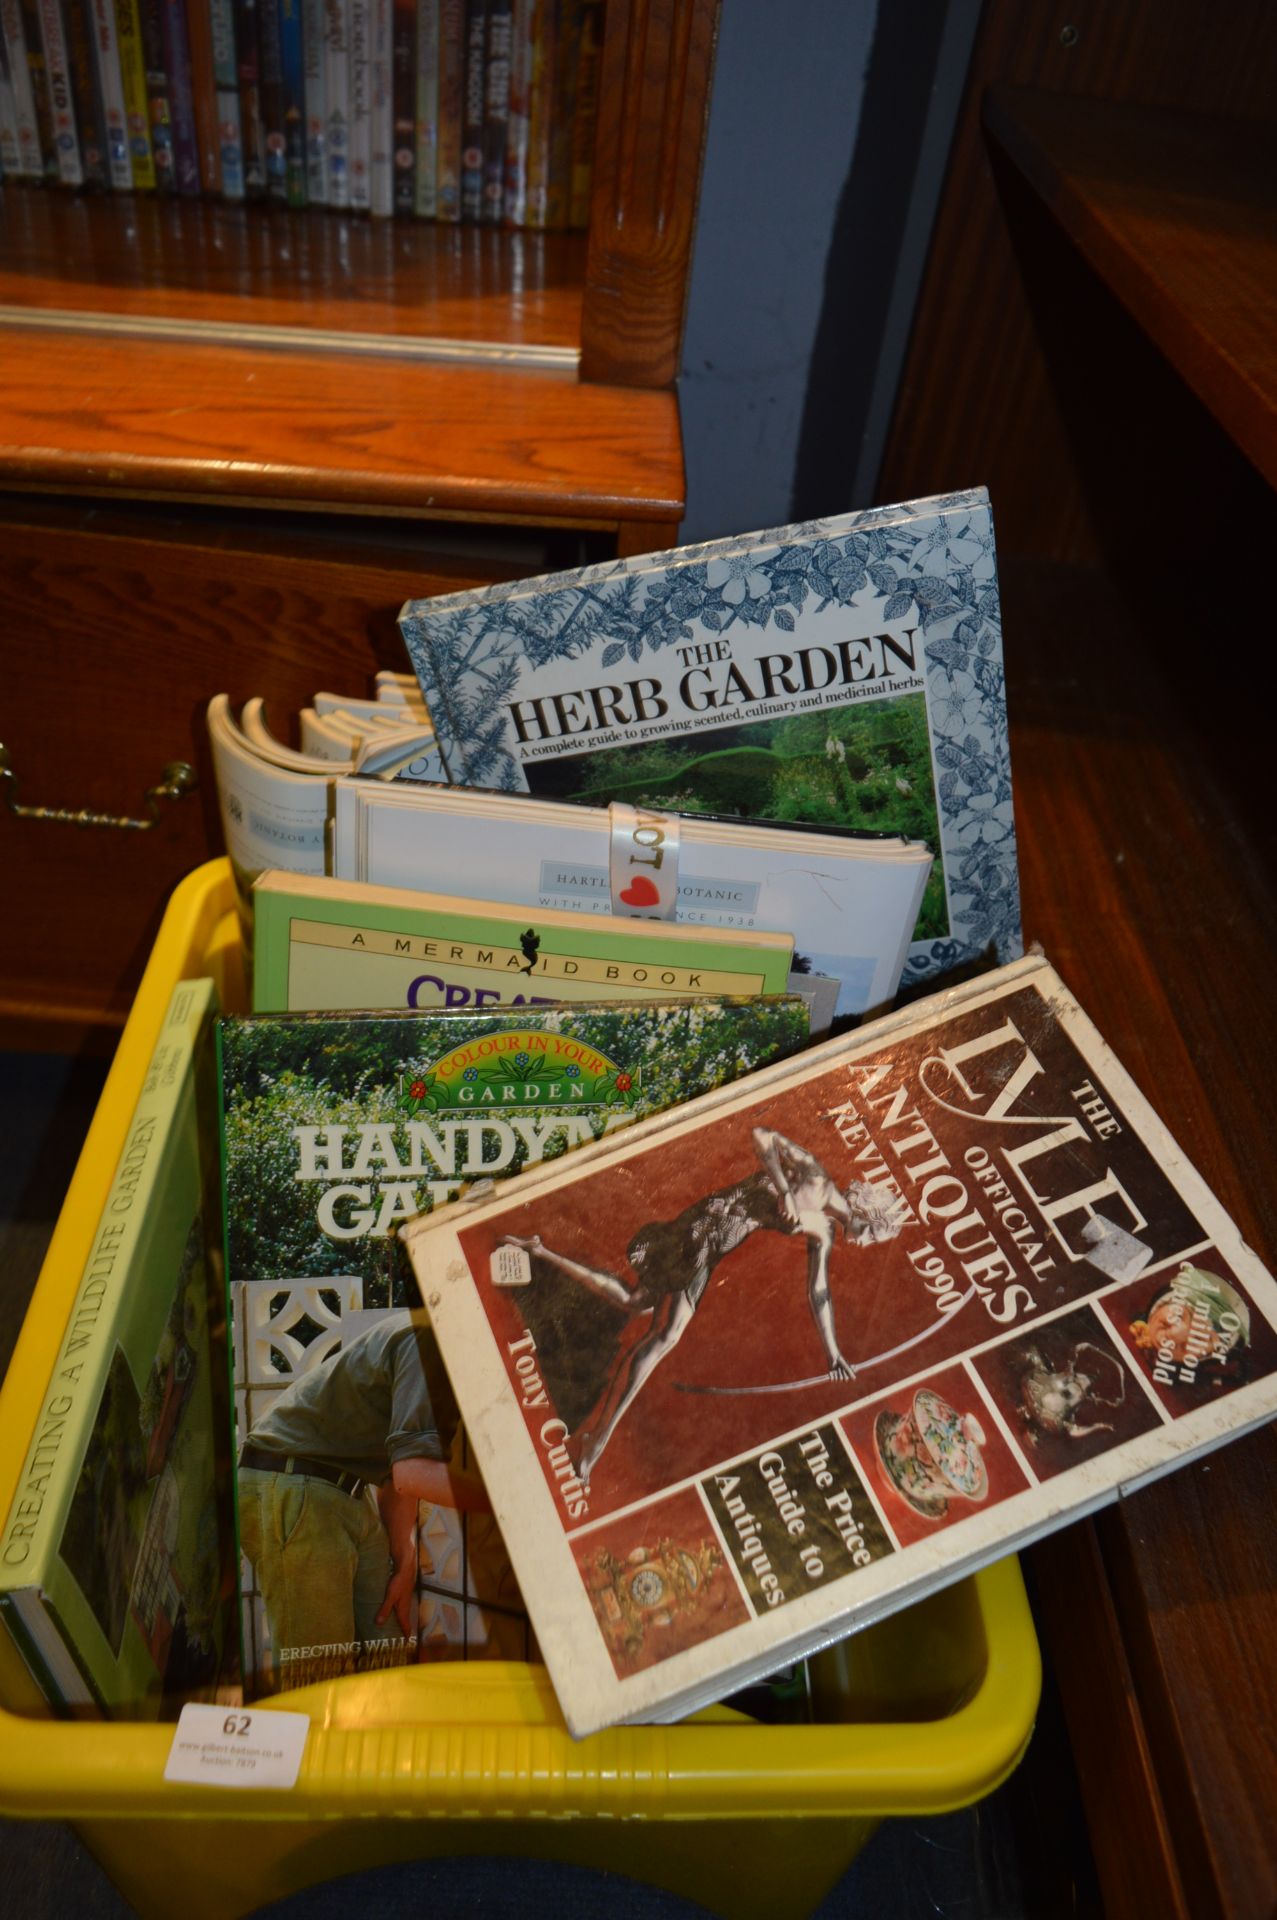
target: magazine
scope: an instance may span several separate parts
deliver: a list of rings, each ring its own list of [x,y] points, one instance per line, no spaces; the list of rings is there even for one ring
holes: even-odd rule
[[[1022,950],[998,587],[992,521],[986,491],[979,489],[406,604],[399,622],[452,783],[677,811],[744,814],[780,822],[890,832],[924,842],[936,857],[904,966],[907,988],[977,959],[1013,960]]]
[[[456,1196],[468,1182],[502,1180],[796,1049],[806,1041],[806,1010],[797,999],[535,1009],[528,1012],[274,1015],[222,1020],[219,1030],[226,1252],[241,1451],[239,1468],[245,1690],[252,1697],[340,1673],[435,1658],[531,1657],[524,1613],[492,1515],[459,1507],[442,1485],[409,1511],[397,1542],[386,1509],[395,1460],[414,1458],[392,1384],[412,1403],[433,1360],[429,1330],[412,1324],[416,1287],[397,1250],[399,1222]],[[424,1444],[465,1471],[464,1437],[448,1428],[450,1398],[429,1394],[436,1421]],[[382,1618],[394,1545],[417,1574]],[[310,1495],[282,1554],[261,1511],[278,1515]],[[363,1579],[342,1578],[336,1547],[356,1530],[362,1539]]]
[[[1277,1407],[1277,1288],[1047,963],[1035,956],[773,1066],[553,1167],[529,1170],[516,1188],[412,1222],[403,1232],[541,1647],[573,1734],[620,1721],[673,1718],[987,1563],[1270,1417]]]

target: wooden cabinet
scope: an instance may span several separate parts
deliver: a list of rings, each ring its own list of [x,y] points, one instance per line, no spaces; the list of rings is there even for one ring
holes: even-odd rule
[[[888,449],[883,497],[986,481],[998,526],[1008,693],[1026,937],[1038,940],[1269,1267],[1277,1261],[1277,1194],[1270,1169],[1277,1114],[1277,1015],[1269,983],[1277,926],[1262,584],[1277,525],[1277,412],[1274,85],[1277,81],[1277,15],[1250,1],[1222,12],[1188,0],[1074,11],[988,0]],[[1032,1550],[1042,1629],[1067,1717],[1108,1916],[1271,1916],[1277,1876],[1277,1753],[1270,1733],[1277,1690],[1277,1430],[1270,1425]]]
[[[1,1038],[68,1045],[122,1021],[166,893],[180,873],[221,846],[201,715],[211,693],[262,694],[280,725],[319,688],[363,694],[376,667],[405,665],[393,619],[404,598],[672,544],[684,509],[676,376],[719,0],[607,0],[589,233],[542,234],[118,196],[76,197],[19,186],[0,191],[0,737],[8,755],[10,803],[135,816],[169,761],[193,764],[199,785],[147,831],[0,815],[0,856],[8,937],[0,979]]]

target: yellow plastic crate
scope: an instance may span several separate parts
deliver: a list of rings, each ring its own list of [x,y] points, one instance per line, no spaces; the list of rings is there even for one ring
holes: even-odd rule
[[[1031,1734],[1041,1684],[1038,1648],[1018,1566],[1012,1557],[817,1656],[811,1663],[819,1723],[772,1728],[718,1708],[675,1726],[618,1728],[575,1743],[566,1732],[543,1670],[513,1663],[424,1666],[350,1678],[272,1698],[271,1707],[308,1713],[312,1724],[298,1782],[290,1791],[168,1785],[163,1779],[172,1726],[51,1720],[5,1639],[0,1642],[0,1812],[69,1821],[141,1915],[228,1920],[310,1884],[385,1862],[471,1852],[557,1859],[633,1875],[734,1917],[807,1915],[886,1816],[937,1814],[969,1804],[993,1790],[1016,1767]],[[193,872],[174,892],[75,1172],[0,1398],[0,1514],[7,1511],[57,1347],[173,983],[212,973],[228,1010],[245,1007],[244,974],[229,863],[217,860]]]

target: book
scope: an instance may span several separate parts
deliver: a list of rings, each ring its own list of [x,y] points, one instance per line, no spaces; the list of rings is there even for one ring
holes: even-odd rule
[[[372,120],[372,82],[371,49],[373,0],[349,0],[349,90],[348,157],[349,205],[352,211],[369,212],[371,202]]]
[[[303,94],[305,113],[306,185],[308,204],[325,205],[328,197],[326,144],[327,100],[325,86],[325,46],[326,26],[324,0],[302,0]]]
[[[245,197],[244,161],[239,98],[239,73],[236,48],[234,0],[212,0],[210,11],[219,164],[222,197],[231,202],[241,202]]]
[[[80,149],[83,186],[105,190],[111,186],[111,147],[99,69],[94,50],[95,31],[90,0],[64,0],[63,21],[69,77]]]
[[[416,1290],[397,1250],[396,1224],[410,1212],[444,1202],[474,1179],[503,1179],[804,1044],[807,1021],[800,1001],[764,999],[465,1013],[272,1015],[222,1020],[219,1030],[226,1252],[236,1391],[245,1463],[256,1477],[271,1470],[271,1444],[304,1397],[316,1461],[331,1473],[354,1465],[380,1483],[392,1470],[389,1457],[353,1460],[321,1422],[322,1403],[340,1396],[326,1376],[335,1351],[404,1319]],[[367,1623],[383,1601],[391,1549],[381,1544],[381,1576],[368,1604],[347,1584],[340,1619],[326,1602],[316,1625],[308,1561],[299,1574],[271,1561],[262,1580],[250,1553],[243,1597],[244,1679],[249,1698],[339,1672],[445,1655],[528,1657],[531,1649],[515,1582],[491,1518],[427,1500],[415,1518],[424,1561],[400,1621]],[[341,1513],[345,1500],[329,1482],[319,1496]],[[304,1451],[296,1428],[288,1430],[289,1453]]]
[[[465,0],[440,0],[437,48],[436,127],[436,178],[435,219],[452,223],[461,219],[461,196],[465,77]]]
[[[245,199],[252,200],[264,197],[267,190],[267,150],[262,98],[261,65],[259,50],[259,0],[234,0],[233,20],[236,56],[243,177]],[[262,0],[264,6],[272,0]]]
[[[127,122],[130,165],[134,190],[153,191],[157,186],[150,132],[150,116],[141,22],[138,0],[115,0],[115,21]]]
[[[1035,955],[963,984],[543,1168],[490,1198],[462,1199],[402,1230],[546,1662],[572,1733],[683,1713],[990,1562],[1271,1417],[1277,1407],[1277,1288],[1048,963]]]
[[[350,90],[350,0],[324,0],[325,34],[323,59],[325,119],[325,160],[327,204],[337,208],[346,208],[350,203],[349,152],[351,99]]]
[[[114,0],[90,0],[89,15],[93,55],[102,101],[107,140],[110,183],[115,190],[130,191],[134,184],[130,145],[130,127],[121,66]]]
[[[287,204],[287,142],[285,130],[285,104],[281,9],[284,0],[258,0],[256,16],[258,77],[258,96],[264,147],[266,199],[277,205]]]
[[[167,0],[137,0],[141,47],[144,66],[149,134],[156,192],[171,193],[176,190],[176,162],[170,80],[167,72],[163,14]]]
[[[6,160],[6,171],[18,177],[39,181],[44,178],[44,162],[41,145],[40,125],[24,33],[21,0],[0,0],[0,36],[7,52],[9,78],[13,104],[15,156],[12,163]]]
[[[393,211],[398,216],[413,217],[417,209],[416,176],[417,154],[417,105],[418,83],[417,28],[418,0],[394,0],[393,13]]]
[[[789,934],[684,927],[604,915],[590,916],[348,882],[289,872],[265,872],[253,883],[253,1011],[510,1007],[587,1000],[714,998],[786,991],[793,941]]]
[[[198,155],[200,186],[208,195],[222,195],[222,138],[214,41],[214,8],[212,0],[192,0],[186,8],[186,25],[190,71],[190,89]]]
[[[440,14],[439,0],[417,0],[415,59],[415,103],[414,210],[418,217],[433,219],[436,213],[438,147],[438,103]]]
[[[488,0],[464,0],[461,59],[462,89],[461,97],[460,218],[468,222],[479,222],[483,217],[485,96]]]
[[[83,184],[84,176],[65,22],[61,0],[38,0],[39,29],[44,61],[44,77],[48,92],[50,123],[57,177],[63,185],[77,187]]]
[[[192,69],[185,0],[162,0],[161,22],[163,35],[164,63],[168,78],[175,183],[178,193],[190,197],[199,196],[202,185],[201,159],[192,80]]]
[[[1019,896],[993,527],[986,492],[977,490],[406,604],[399,620],[451,782],[574,798],[900,832],[927,843],[936,858],[904,969],[906,988],[992,954],[1006,962],[1021,952]]]
[[[181,982],[172,994],[61,1342],[0,1544],[0,1616],[50,1703],[68,1714],[150,1718],[176,1714],[186,1699],[211,1697],[235,1638],[228,1634],[229,1511],[218,1495],[228,1473],[224,1303],[214,1221],[217,1213],[216,1118],[212,1024],[217,1005],[211,980]]]
[[[799,967],[838,979],[837,1017],[859,1016],[894,999],[932,858],[921,843],[803,831],[770,823],[614,807],[590,807],[446,785],[389,784],[346,776],[335,783],[331,862],[334,877],[389,886],[412,887],[589,913],[636,913],[708,928],[783,928],[793,933]]]
[[[279,20],[285,175],[285,197],[289,207],[300,208],[306,206],[308,198],[307,110],[305,91],[305,53],[303,43],[303,0],[279,0]]]
[[[208,707],[208,725],[223,835],[235,879],[239,911],[246,924],[251,914],[251,886],[259,874],[286,861],[301,873],[324,874],[327,864],[327,826],[330,807],[328,776],[311,768],[298,770],[272,763],[254,749],[236,724],[225,695],[217,695]]]
[[[394,215],[394,22],[392,0],[370,0],[369,34],[369,211],[375,218],[388,218]]]
[[[504,215],[506,151],[510,105],[514,20],[513,0],[486,0],[486,45],[483,86],[482,176],[480,218],[486,223],[499,225]]]

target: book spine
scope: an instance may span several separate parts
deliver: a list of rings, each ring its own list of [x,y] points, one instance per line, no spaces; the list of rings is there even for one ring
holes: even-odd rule
[[[222,197],[231,203],[244,200],[244,176],[233,0],[210,0],[210,29],[221,189]]]
[[[29,90],[35,115],[40,153],[41,178],[50,185],[58,180],[57,150],[55,142],[37,0],[16,0],[21,22],[21,33]]]
[[[90,0],[90,18],[92,57],[101,101],[106,136],[108,170],[111,187],[120,191],[132,190],[133,177],[130,159],[128,118],[122,77],[113,0]]]
[[[76,112],[65,23],[60,0],[39,0],[39,19],[58,177],[63,185],[78,187],[84,183],[84,172],[76,122]]]
[[[261,199],[266,193],[266,151],[262,118],[257,16],[259,0],[234,0],[234,15],[245,199]]]
[[[7,176],[13,178],[17,176],[19,155],[16,116],[7,45],[3,36],[0,32],[0,182]]]
[[[145,1240],[148,1217],[157,1198],[166,1145],[186,1082],[184,1069],[208,1017],[211,993],[210,982],[187,982],[174,990],[125,1138],[123,1149],[100,1215],[0,1541],[0,1585],[10,1596],[39,1585],[57,1551],[114,1350],[130,1267]]]
[[[286,200],[290,207],[303,208],[307,203],[306,115],[301,0],[279,0]]]
[[[575,92],[571,133],[571,156],[567,219],[569,228],[582,229],[588,227],[594,139],[596,130],[599,77],[601,67],[604,0],[583,0],[580,24],[580,41],[575,72]]]
[[[522,224],[534,229],[544,229],[548,219],[551,130],[553,119],[557,34],[557,9],[554,0],[535,0],[531,40],[526,173],[527,177]]]
[[[416,205],[416,28],[417,0],[393,0],[393,199],[395,215],[413,216]]]
[[[464,21],[461,180],[461,219],[476,223],[482,218],[484,173],[484,92],[487,34],[487,0],[465,0]]]
[[[571,177],[572,134],[583,0],[560,0],[548,152],[546,227],[561,229],[567,225]]]
[[[325,18],[323,0],[302,0],[301,14],[305,124],[306,187],[308,204],[325,205],[328,197],[326,167],[326,97],[324,79]]]
[[[507,129],[509,115],[511,50],[513,35],[513,0],[488,0],[484,84],[483,169],[481,219],[488,224],[501,222],[504,210],[504,181]]]
[[[40,137],[40,126],[32,87],[19,0],[0,0],[0,32],[7,51],[10,88],[12,94],[17,160],[12,170],[15,175],[37,181],[44,179],[44,163]]]
[[[174,143],[169,82],[165,63],[162,0],[139,0],[140,31],[146,82],[148,118],[157,192],[168,193],[176,190]]]
[[[138,0],[114,0],[116,35],[125,107],[130,167],[134,190],[153,191],[156,186],[156,173],[151,142],[146,74]]]
[[[179,193],[187,197],[198,196],[201,190],[201,163],[195,115],[190,48],[184,0],[163,0],[161,12],[165,70],[168,76],[173,148],[175,185]]]
[[[436,219],[455,223],[461,216],[461,167],[464,84],[464,0],[440,0],[437,81]]]
[[[216,195],[221,191],[220,142],[214,70],[211,0],[185,0],[186,32],[189,51],[190,85],[200,185],[205,194]]]
[[[370,206],[371,132],[370,60],[371,0],[350,0],[350,39],[349,204],[353,211],[368,211]]]
[[[527,157],[532,60],[533,0],[514,0],[512,19],[512,41],[510,63],[510,91],[503,175],[503,216],[510,225],[521,226],[525,224],[527,184]]]
[[[328,204],[342,209],[349,204],[349,140],[350,94],[349,54],[350,33],[349,0],[325,0],[324,89],[326,122],[325,155]]]
[[[418,0],[415,63],[416,71],[415,126],[415,211],[420,218],[434,219],[436,211],[438,131],[439,0]]]
[[[65,25],[70,76],[82,162],[84,185],[105,190],[110,186],[110,153],[105,112],[94,53],[95,37],[90,0],[65,0]]]
[[[259,101],[263,132],[267,198],[276,204],[285,204],[287,199],[280,5],[282,0],[258,0],[256,11],[258,46]]]
[[[394,209],[393,21],[392,0],[369,0],[369,102],[370,152],[369,195],[370,213],[379,218],[392,216]]]

